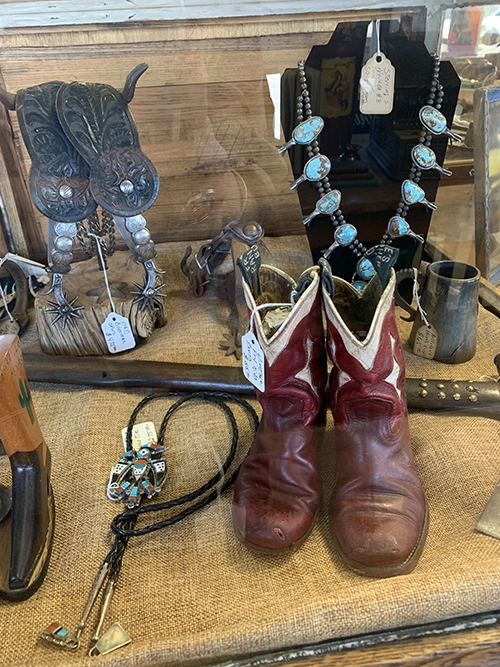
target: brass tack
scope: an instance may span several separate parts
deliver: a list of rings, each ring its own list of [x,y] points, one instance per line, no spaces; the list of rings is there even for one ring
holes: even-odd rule
[[[429,392],[425,389],[421,389],[419,392],[419,396],[424,397],[426,397],[428,393]]]
[[[442,391],[439,391],[437,394],[437,398],[440,399],[444,399],[446,398],[446,394]]]
[[[451,384],[451,388],[454,390],[458,390],[460,388],[458,384],[455,382]]]
[[[474,389],[473,385],[467,385],[466,388],[466,390],[470,392],[473,391],[474,391]]]
[[[478,398],[476,394],[470,394],[468,398],[470,402],[474,403],[478,401]]]
[[[441,390],[445,388],[444,384],[440,383],[438,383],[437,385],[436,383],[436,388]]]
[[[461,399],[461,397],[460,393],[457,392],[453,394],[453,399],[457,401]]]

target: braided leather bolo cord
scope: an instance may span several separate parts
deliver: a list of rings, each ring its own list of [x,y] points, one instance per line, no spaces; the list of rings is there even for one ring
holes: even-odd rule
[[[231,442],[228,454],[219,471],[197,489],[176,499],[127,510],[115,517],[110,526],[115,535],[114,543],[104,561],[109,564],[109,580],[117,581],[126,547],[131,537],[145,535],[169,526],[173,525],[214,501],[221,493],[234,483],[239,471],[239,466],[225,480],[226,474],[234,460],[238,448],[239,432],[236,420],[232,411],[225,401],[232,401],[244,409],[248,415],[256,431],[259,419],[253,407],[245,400],[237,396],[219,392],[197,392],[183,396],[170,407],[163,418],[158,437],[158,444],[163,445],[166,428],[174,413],[188,402],[193,400],[212,404],[223,411],[230,426]],[[164,520],[136,529],[135,526],[139,515],[167,510],[187,503],[193,503],[178,513]],[[138,414],[146,404],[159,398],[171,397],[178,394],[159,392],[142,399],[132,413],[127,427],[126,444],[127,451],[132,450],[132,431]],[[220,486],[207,495],[203,495],[217,485]]]

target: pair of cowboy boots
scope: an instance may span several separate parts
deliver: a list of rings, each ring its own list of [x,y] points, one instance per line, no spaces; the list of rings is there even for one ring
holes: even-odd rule
[[[241,468],[236,484],[233,502],[233,523],[237,536],[246,546],[260,551],[275,552],[301,544],[311,531],[320,506],[321,480],[316,461],[316,450],[323,431],[327,373],[325,347],[333,364],[329,387],[329,403],[334,417],[336,476],[329,508],[329,519],[332,537],[344,562],[359,574],[374,577],[387,577],[408,573],[415,567],[425,542],[428,520],[426,500],[415,469],[409,433],[405,390],[405,364],[396,323],[393,297],[395,282],[394,270],[387,274],[388,281],[376,275],[361,294],[346,281],[332,275],[327,260],[321,260],[322,266],[315,266],[302,275],[297,286],[287,275],[270,267],[262,266],[250,276],[245,274],[245,263],[240,264],[244,277],[245,298],[252,314],[251,327],[264,354],[265,390],[256,392],[262,408],[262,418],[251,449]],[[326,346],[324,333],[323,312],[326,319]],[[265,303],[282,304],[266,308]]]

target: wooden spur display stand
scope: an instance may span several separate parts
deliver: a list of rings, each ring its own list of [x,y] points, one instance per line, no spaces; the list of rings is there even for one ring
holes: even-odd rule
[[[104,657],[89,657],[85,649],[69,654],[37,642],[37,633],[54,622],[75,629],[96,572],[110,545],[109,523],[119,510],[105,498],[110,468],[122,453],[121,432],[146,389],[31,382],[32,400],[52,458],[52,481],[57,516],[52,557],[44,583],[34,595],[21,603],[0,600],[0,665],[145,667],[215,665],[242,667],[285,664],[339,666],[500,665],[500,542],[473,529],[499,475],[500,445],[497,421],[485,417],[416,412],[409,417],[417,467],[430,505],[430,533],[418,566],[411,574],[382,580],[360,577],[343,566],[329,539],[326,514],[333,477],[333,443],[331,417],[319,454],[323,478],[323,505],[317,525],[299,550],[276,556],[250,553],[234,536],[231,526],[231,489],[209,507],[168,529],[130,540],[108,618],[125,627],[133,642]],[[120,90],[126,74],[141,62],[149,65],[130,103],[144,152],[159,171],[159,197],[146,214],[167,296],[157,329],[129,299],[134,283],[142,284],[143,268],[134,262],[125,244],[117,239],[117,252],[108,262],[108,277],[117,312],[129,317],[143,342],[122,355],[129,362],[159,361],[239,368],[241,363],[217,348],[226,330],[229,312],[213,292],[195,298],[179,266],[188,244],[196,250],[231,221],[257,222],[264,227],[266,260],[297,278],[312,260],[301,216],[313,210],[307,185],[301,201],[288,187],[294,176],[290,160],[278,155],[275,108],[280,92],[269,93],[268,81],[297,65],[315,46],[328,44],[341,18],[348,43],[360,21],[399,19],[408,40],[424,40],[426,8],[418,11],[366,10],[237,19],[135,22],[4,29],[0,31],[0,84],[11,93],[51,81],[103,82]],[[0,106],[0,187],[1,201],[0,256],[9,251],[46,263],[47,221],[31,203],[28,189],[30,161],[15,113]],[[206,412],[192,412],[167,432],[167,459],[170,471],[163,493],[172,499],[199,486],[227,444],[226,425]],[[411,326],[398,318],[409,377],[451,379],[496,374],[492,361],[500,338],[500,319],[480,308],[478,352],[473,360],[453,369],[412,355],[406,343]],[[63,288],[100,321],[111,309],[96,257],[90,262],[75,250],[74,264]],[[50,353],[55,375],[64,346],[66,332],[47,321],[41,346]],[[369,215],[358,189],[345,187],[342,209],[369,226]],[[24,354],[40,353],[40,344],[33,322],[20,339]],[[377,235],[386,206],[375,178],[371,184],[377,213]],[[322,220],[316,244],[331,243],[331,228]],[[158,425],[169,404],[167,399],[150,417]],[[51,296],[37,296],[39,316],[46,319],[45,303]],[[8,484],[8,470],[0,457],[0,484]],[[428,213],[420,217],[418,232],[426,233]],[[98,345],[90,351],[98,356],[108,352]],[[102,381],[109,375],[103,360]]]

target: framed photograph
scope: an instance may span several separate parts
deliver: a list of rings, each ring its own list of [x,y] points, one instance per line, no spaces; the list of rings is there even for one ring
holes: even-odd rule
[[[475,199],[475,221],[476,263],[484,278],[495,285],[500,285],[500,86],[490,86],[474,91],[474,147]]]

